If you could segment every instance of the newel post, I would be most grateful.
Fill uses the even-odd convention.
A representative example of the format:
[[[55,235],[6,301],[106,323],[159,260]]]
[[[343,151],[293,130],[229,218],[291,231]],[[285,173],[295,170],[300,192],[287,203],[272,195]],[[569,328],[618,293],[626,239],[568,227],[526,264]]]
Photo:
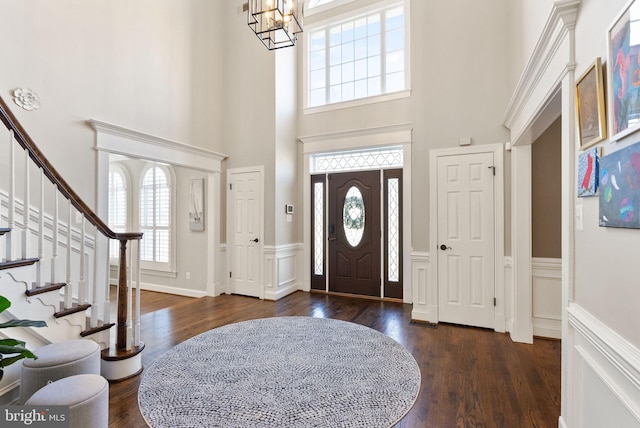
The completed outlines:
[[[123,380],[136,375],[142,371],[142,363],[141,354],[144,348],[144,343],[139,340],[139,327],[133,332],[133,320],[139,321],[139,285],[136,294],[136,303],[134,312],[132,289],[134,281],[140,282],[139,274],[140,266],[140,243],[143,233],[116,233],[110,238],[117,240],[120,244],[120,259],[118,280],[117,301],[116,341],[115,346],[102,350],[101,374],[109,381]],[[130,245],[133,241],[137,241],[137,245]],[[133,253],[136,257],[132,258]]]
[[[127,349],[127,319],[128,297],[127,264],[127,244],[128,240],[125,238],[120,238],[120,256],[119,267],[117,309],[117,327],[116,346],[118,350],[123,350]]]

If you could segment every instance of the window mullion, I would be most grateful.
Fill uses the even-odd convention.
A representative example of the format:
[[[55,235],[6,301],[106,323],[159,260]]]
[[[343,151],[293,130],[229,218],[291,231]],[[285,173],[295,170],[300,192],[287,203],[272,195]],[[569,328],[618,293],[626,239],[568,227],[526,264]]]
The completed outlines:
[[[157,208],[156,210],[157,202],[157,169],[154,168],[153,173],[152,203],[152,231],[153,235],[152,244],[152,258],[153,262],[157,261],[156,253],[157,249],[157,235],[156,231],[157,227]]]
[[[386,11],[380,12],[380,14],[381,46],[380,45],[381,53],[380,57],[381,65],[380,63],[381,71],[381,93],[385,94],[387,93],[386,88],[386,41],[387,37],[386,30]]]
[[[330,103],[330,89],[331,85],[330,78],[330,71],[331,67],[330,60],[330,28],[331,27],[327,26],[324,31],[325,31],[325,105]]]

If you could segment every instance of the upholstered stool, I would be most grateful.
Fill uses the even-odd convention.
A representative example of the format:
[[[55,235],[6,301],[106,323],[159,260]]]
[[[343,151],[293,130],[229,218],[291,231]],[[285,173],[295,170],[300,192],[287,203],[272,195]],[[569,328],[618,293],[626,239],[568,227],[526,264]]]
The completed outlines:
[[[31,406],[69,406],[69,427],[108,428],[109,402],[108,382],[102,376],[94,374],[82,374],[64,378],[48,384],[34,393],[25,404]]]
[[[20,402],[24,404],[29,398],[33,394],[48,383],[73,375],[84,374],[100,374],[100,346],[93,341],[80,339],[54,343],[41,347],[33,352],[39,359],[24,359],[21,375],[20,396]]]

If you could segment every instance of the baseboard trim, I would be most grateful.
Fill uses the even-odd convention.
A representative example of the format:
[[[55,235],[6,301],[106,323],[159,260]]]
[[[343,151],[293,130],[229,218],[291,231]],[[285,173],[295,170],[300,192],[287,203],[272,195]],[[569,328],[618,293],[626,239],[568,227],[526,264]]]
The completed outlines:
[[[188,297],[192,297],[197,298],[203,297],[207,295],[205,291],[179,288],[148,283],[141,283],[141,290],[151,291]]]
[[[267,300],[276,301],[288,295],[298,291],[298,286],[294,283],[287,286],[279,288],[274,292],[270,290],[266,290],[264,299]]]
[[[563,417],[561,416],[559,417],[558,426],[560,428],[568,428],[568,427],[565,422]]]

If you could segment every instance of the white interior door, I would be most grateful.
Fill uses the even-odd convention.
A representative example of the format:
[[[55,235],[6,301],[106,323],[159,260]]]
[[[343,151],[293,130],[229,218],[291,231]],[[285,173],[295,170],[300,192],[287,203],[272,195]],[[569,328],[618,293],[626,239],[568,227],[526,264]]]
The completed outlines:
[[[229,224],[228,233],[230,252],[230,292],[255,297],[264,298],[263,288],[260,278],[261,244],[262,246],[261,226],[262,222],[261,217],[263,208],[262,203],[262,176],[260,171],[250,171],[246,172],[229,172],[229,179]]]
[[[477,153],[438,157],[437,168],[438,192],[437,196],[438,212],[437,220],[438,224],[438,285],[439,321],[489,328],[494,328],[495,322],[495,278],[494,189],[493,185],[494,173],[493,153]]]

